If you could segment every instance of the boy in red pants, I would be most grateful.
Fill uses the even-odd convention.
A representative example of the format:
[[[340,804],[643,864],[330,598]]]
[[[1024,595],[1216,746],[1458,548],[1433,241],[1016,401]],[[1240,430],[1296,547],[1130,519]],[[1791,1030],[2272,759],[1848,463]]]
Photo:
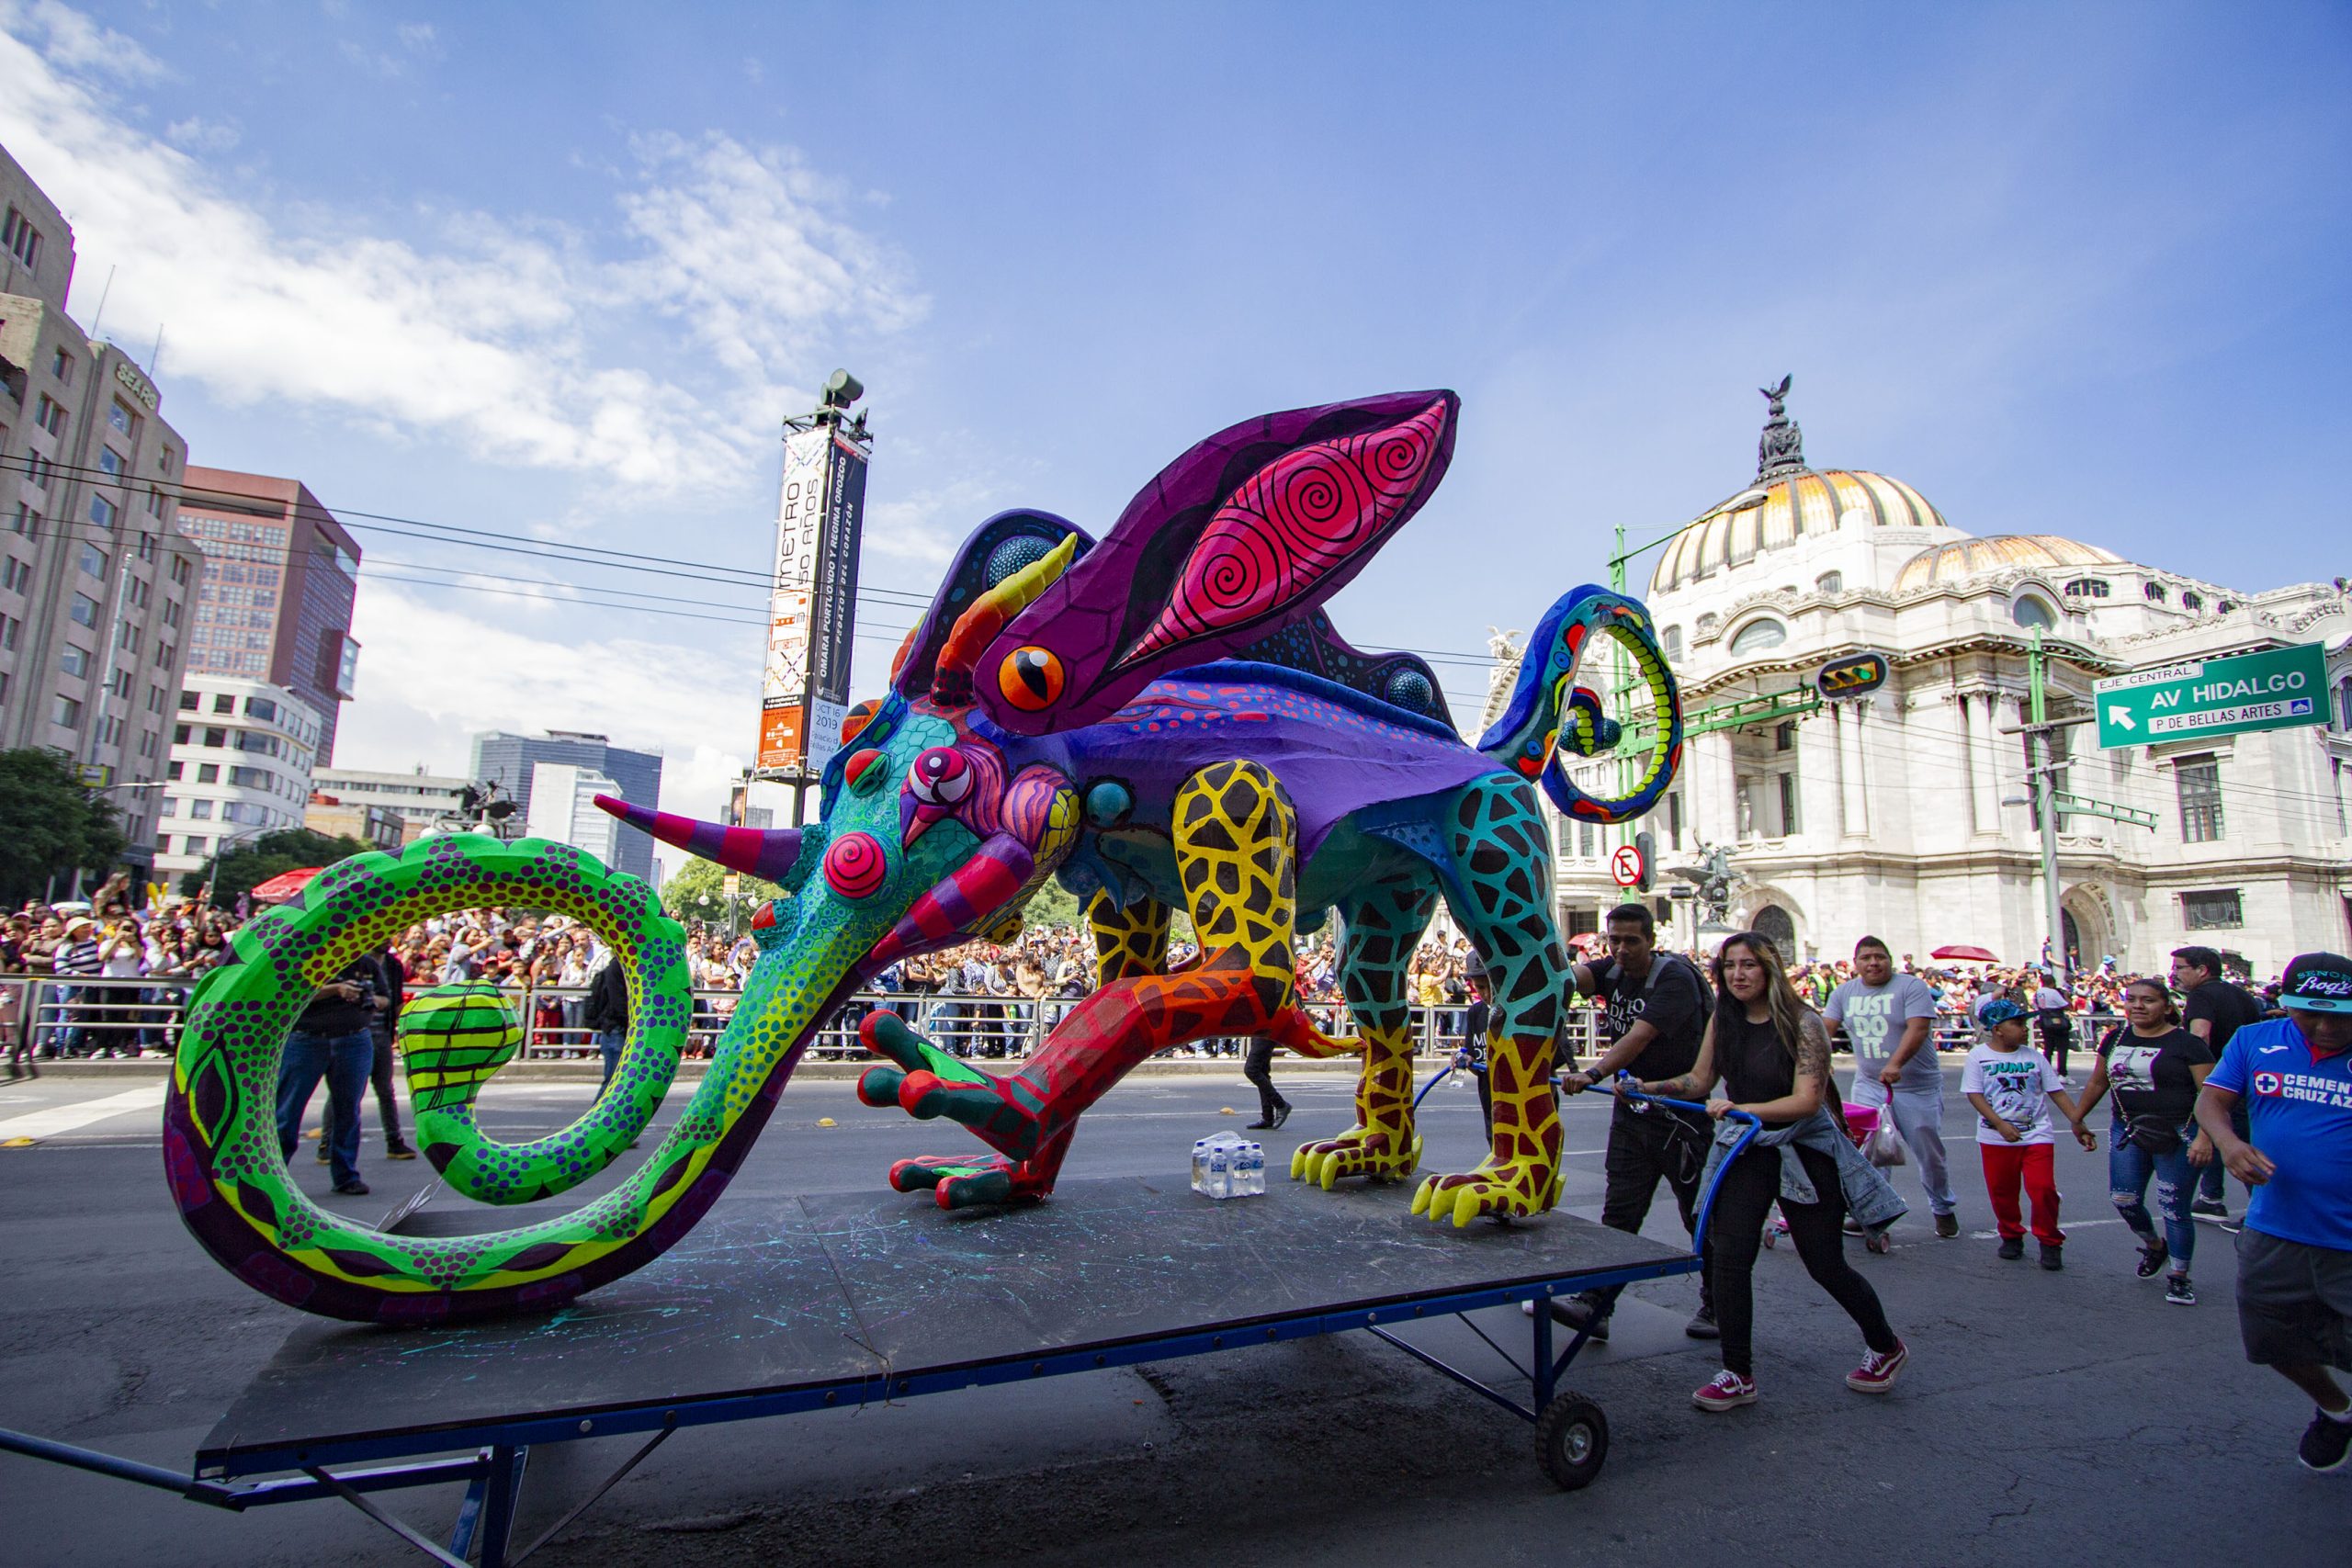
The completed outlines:
[[[1999,1256],[2007,1259],[2021,1258],[2026,1227],[2020,1219],[2018,1190],[2022,1179],[2043,1269],[2062,1269],[2064,1235],[2058,1224],[2060,1196],[2054,1181],[2052,1102],[2074,1122],[2075,1108],[2063,1078],[2041,1052],[2026,1043],[2031,1010],[2007,998],[1994,998],[1977,1010],[1986,1038],[1972,1049],[1962,1072],[1962,1089],[1979,1115],[1977,1136],[1988,1191],[2000,1233]],[[2097,1135],[2076,1124],[2073,1131],[2085,1150],[2096,1149]]]

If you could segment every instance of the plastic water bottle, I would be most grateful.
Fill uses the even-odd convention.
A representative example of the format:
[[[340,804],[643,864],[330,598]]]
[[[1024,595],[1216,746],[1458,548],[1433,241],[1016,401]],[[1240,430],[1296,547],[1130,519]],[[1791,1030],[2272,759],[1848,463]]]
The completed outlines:
[[[1232,1175],[1232,1148],[1227,1142],[1219,1141],[1210,1145],[1208,1152],[1207,1194],[1214,1200],[1222,1201],[1233,1196]]]
[[[1266,1194],[1265,1173],[1265,1156],[1262,1145],[1253,1141],[1248,1145],[1248,1196],[1262,1196]]]
[[[1209,1163],[1208,1152],[1210,1140],[1204,1138],[1196,1141],[1193,1146],[1191,1187],[1194,1192],[1204,1194],[1208,1192],[1207,1181]]]

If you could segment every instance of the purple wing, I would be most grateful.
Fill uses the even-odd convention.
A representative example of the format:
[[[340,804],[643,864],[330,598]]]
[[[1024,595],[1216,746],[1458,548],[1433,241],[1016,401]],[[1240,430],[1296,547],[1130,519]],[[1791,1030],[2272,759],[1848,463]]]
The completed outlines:
[[[1036,735],[1079,728],[1111,714],[1158,675],[1226,657],[1306,617],[1343,586],[1432,493],[1450,459],[1460,400],[1451,390],[1396,393],[1261,417],[1220,433],[1179,457],[1136,497],[1107,536],[1001,633],[975,666],[978,700],[990,718],[1012,733]]]

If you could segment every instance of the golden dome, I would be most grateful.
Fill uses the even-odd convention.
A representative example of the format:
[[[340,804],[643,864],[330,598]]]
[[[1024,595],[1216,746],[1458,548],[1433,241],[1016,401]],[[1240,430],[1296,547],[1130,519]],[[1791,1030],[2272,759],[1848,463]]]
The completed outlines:
[[[2128,565],[2121,558],[2103,548],[2056,536],[2021,535],[1963,539],[1926,549],[1905,563],[1893,584],[1896,594],[1986,574],[2010,570],[2067,571],[2081,568]]]
[[[1818,536],[1851,527],[1948,528],[1949,525],[1927,500],[1904,481],[1865,470],[1802,470],[1750,490],[1709,511],[1672,541],[1653,571],[1652,592],[1668,591],[1709,572],[1744,564],[1761,553],[1786,547],[1802,536]]]

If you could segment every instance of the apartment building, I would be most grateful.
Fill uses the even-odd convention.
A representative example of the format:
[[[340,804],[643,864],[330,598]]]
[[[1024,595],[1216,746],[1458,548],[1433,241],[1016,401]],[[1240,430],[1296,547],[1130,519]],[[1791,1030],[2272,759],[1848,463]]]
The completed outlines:
[[[205,561],[199,548],[177,523],[176,501],[185,475],[185,443],[160,413],[162,392],[143,367],[119,346],[88,334],[65,311],[75,263],[74,234],[59,209],[0,147],[0,747],[49,746],[72,758],[121,811],[135,863],[151,862],[167,739],[187,654],[187,630]]]

